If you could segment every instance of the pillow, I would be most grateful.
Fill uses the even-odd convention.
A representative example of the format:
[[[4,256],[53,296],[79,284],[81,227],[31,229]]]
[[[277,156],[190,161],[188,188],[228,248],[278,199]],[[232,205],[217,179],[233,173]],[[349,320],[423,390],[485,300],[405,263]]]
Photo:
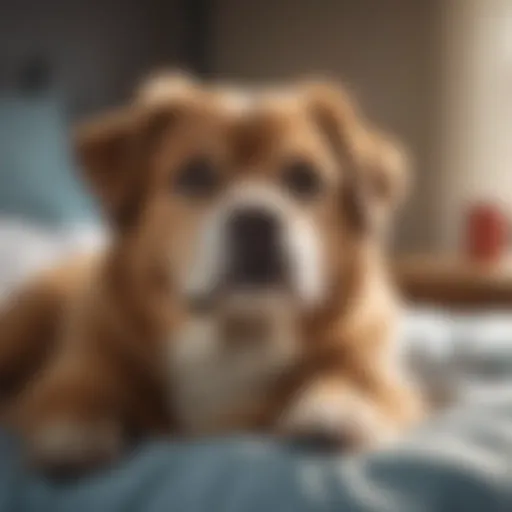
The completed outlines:
[[[81,183],[72,161],[67,133],[68,132],[61,105],[57,99],[51,96],[5,96],[0,98],[0,214],[34,219],[44,223],[63,224],[95,220],[95,209],[92,202]]]

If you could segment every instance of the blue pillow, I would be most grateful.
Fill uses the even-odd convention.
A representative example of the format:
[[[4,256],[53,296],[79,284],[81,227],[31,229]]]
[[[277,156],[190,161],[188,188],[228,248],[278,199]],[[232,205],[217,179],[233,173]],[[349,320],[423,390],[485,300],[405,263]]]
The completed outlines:
[[[18,97],[0,97],[0,214],[27,218],[45,223],[62,224],[88,222],[97,219],[92,200],[84,189],[72,160],[66,123],[62,107],[58,100],[52,96]]]

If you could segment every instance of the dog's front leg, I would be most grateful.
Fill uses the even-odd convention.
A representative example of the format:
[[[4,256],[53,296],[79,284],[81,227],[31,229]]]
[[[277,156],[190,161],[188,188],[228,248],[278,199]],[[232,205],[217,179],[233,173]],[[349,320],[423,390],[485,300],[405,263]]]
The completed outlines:
[[[45,372],[30,384],[13,414],[13,421],[20,430],[24,439],[27,457],[30,463],[46,471],[64,472],[85,470],[110,462],[120,454],[124,444],[123,395],[120,391],[122,384],[108,365],[99,358],[86,353],[60,354],[55,361],[47,367]]]
[[[396,432],[396,425],[379,406],[378,402],[358,388],[355,384],[346,378],[334,375],[318,376],[313,380],[304,384],[294,395],[278,420],[278,428],[280,432],[296,440],[317,443],[347,450],[379,445],[392,438]]]

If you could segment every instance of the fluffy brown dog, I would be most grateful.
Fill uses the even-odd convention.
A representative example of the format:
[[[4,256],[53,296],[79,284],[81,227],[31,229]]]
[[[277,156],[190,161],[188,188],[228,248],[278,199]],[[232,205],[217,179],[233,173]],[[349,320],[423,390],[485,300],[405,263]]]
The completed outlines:
[[[168,78],[151,83],[131,105],[79,127],[75,146],[84,170],[115,232],[108,251],[94,259],[69,264],[46,275],[20,292],[0,319],[0,383],[5,407],[10,398],[11,418],[25,435],[30,456],[44,466],[79,466],[103,462],[117,454],[132,435],[202,435],[248,430],[299,436],[319,435],[349,446],[363,446],[389,438],[418,418],[418,398],[403,376],[393,343],[397,303],[387,275],[384,254],[387,227],[404,191],[404,160],[399,149],[365,119],[343,90],[330,84],[302,83],[252,93]]]

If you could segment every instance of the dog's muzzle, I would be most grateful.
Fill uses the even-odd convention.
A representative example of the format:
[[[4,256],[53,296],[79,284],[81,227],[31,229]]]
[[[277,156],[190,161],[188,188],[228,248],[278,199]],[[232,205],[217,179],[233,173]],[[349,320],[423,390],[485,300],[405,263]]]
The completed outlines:
[[[227,271],[226,278],[228,287],[248,287],[252,288],[280,286],[285,284],[288,270],[283,251],[282,231],[279,219],[274,213],[263,208],[253,207],[246,207],[235,210],[232,214],[227,224]]]
[[[317,303],[322,299],[326,287],[324,253],[321,237],[312,220],[291,204],[288,198],[275,187],[260,185],[237,186],[208,217],[198,236],[193,258],[185,276],[185,291],[192,300],[221,295],[236,295],[241,292],[259,296],[277,292],[311,305]]]

